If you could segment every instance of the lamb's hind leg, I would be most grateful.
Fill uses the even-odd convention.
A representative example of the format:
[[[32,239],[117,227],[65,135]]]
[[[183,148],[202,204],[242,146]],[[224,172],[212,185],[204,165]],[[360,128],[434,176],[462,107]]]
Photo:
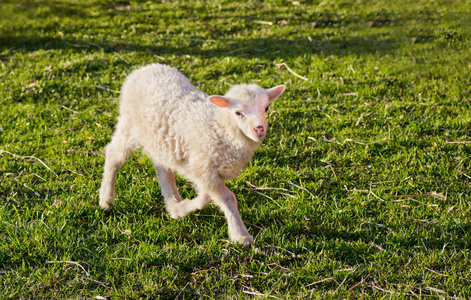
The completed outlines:
[[[173,213],[178,217],[183,217],[191,213],[204,208],[209,205],[212,201],[208,193],[204,192],[198,192],[198,196],[196,198],[192,199],[186,199],[176,204],[173,208]]]
[[[115,185],[116,177],[118,172],[125,162],[130,153],[134,149],[129,139],[129,135],[118,127],[117,131],[114,135],[111,141],[105,148],[105,164],[102,182],[101,181],[100,196],[100,206],[107,211],[109,211],[113,208],[115,201]]]
[[[175,176],[173,172],[160,166],[156,166],[155,169],[156,173],[165,203],[167,210],[169,213],[171,218],[181,218],[197,210],[199,210],[207,206],[211,201],[208,194],[205,192],[200,192],[196,198],[191,200],[188,199],[182,200],[177,188],[175,180]]]

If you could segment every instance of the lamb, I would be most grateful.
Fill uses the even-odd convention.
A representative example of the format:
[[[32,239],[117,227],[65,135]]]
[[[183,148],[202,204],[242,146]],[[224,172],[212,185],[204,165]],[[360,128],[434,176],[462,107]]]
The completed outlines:
[[[185,76],[176,69],[165,65],[152,64],[132,72],[124,82],[121,93],[120,113],[114,134],[110,142],[105,148],[105,163],[103,177],[99,194],[101,207],[109,212],[113,208],[115,201],[115,182],[117,174],[131,152],[142,146],[142,152],[152,160],[167,210],[171,218],[181,218],[212,203],[217,204],[226,216],[230,240],[248,247],[255,241],[244,225],[240,216],[235,195],[224,185],[225,181],[235,178],[249,161],[267,132],[266,116],[270,103],[283,93],[285,86],[281,85],[266,90],[254,84],[233,86],[224,96],[214,95],[210,96],[196,89]],[[176,185],[175,173],[182,175],[192,182],[197,193],[197,197],[191,200],[181,198]]]

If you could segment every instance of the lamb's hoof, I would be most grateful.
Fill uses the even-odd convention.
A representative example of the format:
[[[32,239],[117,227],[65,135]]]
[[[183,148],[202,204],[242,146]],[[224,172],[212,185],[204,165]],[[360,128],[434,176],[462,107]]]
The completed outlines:
[[[245,248],[250,248],[251,246],[254,242],[254,238],[250,235],[246,236],[241,236],[234,240],[236,242]]]
[[[100,204],[100,206],[105,212],[110,213],[113,209],[113,205],[105,201],[100,201],[99,206]]]
[[[170,218],[175,219],[180,219],[184,217],[184,216],[177,214],[176,214],[173,212],[169,212],[169,214]]]
[[[185,211],[182,209],[181,205],[178,205],[182,202],[174,202],[176,203],[167,204],[167,210],[169,214],[169,216],[173,219],[179,219],[185,217],[186,215]]]

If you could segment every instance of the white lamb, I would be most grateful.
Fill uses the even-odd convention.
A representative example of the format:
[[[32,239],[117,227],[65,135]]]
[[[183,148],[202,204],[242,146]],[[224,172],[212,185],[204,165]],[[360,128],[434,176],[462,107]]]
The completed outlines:
[[[210,96],[196,89],[185,76],[176,69],[164,65],[152,64],[132,72],[124,82],[121,93],[120,112],[116,129],[111,141],[106,147],[106,157],[103,178],[100,190],[100,206],[106,210],[111,210],[115,201],[115,182],[117,174],[131,152],[139,147],[152,160],[168,212],[172,218],[180,218],[205,207],[212,202],[220,207],[227,220],[230,240],[250,247],[254,240],[245,227],[239,214],[235,195],[225,186],[224,182],[237,176],[242,168],[248,163],[257,147],[265,136],[267,129],[266,115],[270,102],[282,94],[286,86],[281,85],[265,90],[256,85],[238,85],[231,88],[225,96]],[[181,199],[175,181],[175,173],[179,173],[194,183],[198,196],[193,200]]]

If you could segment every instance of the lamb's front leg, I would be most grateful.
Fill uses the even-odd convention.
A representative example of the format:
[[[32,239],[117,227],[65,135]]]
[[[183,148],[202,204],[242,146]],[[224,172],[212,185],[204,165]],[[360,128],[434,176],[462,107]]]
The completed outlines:
[[[220,208],[223,212],[226,218],[228,225],[229,236],[232,242],[236,242],[243,245],[243,246],[248,247],[254,242],[254,238],[251,236],[243,223],[238,210],[237,200],[233,192],[231,192],[222,182],[212,186],[209,193],[211,197]]]

